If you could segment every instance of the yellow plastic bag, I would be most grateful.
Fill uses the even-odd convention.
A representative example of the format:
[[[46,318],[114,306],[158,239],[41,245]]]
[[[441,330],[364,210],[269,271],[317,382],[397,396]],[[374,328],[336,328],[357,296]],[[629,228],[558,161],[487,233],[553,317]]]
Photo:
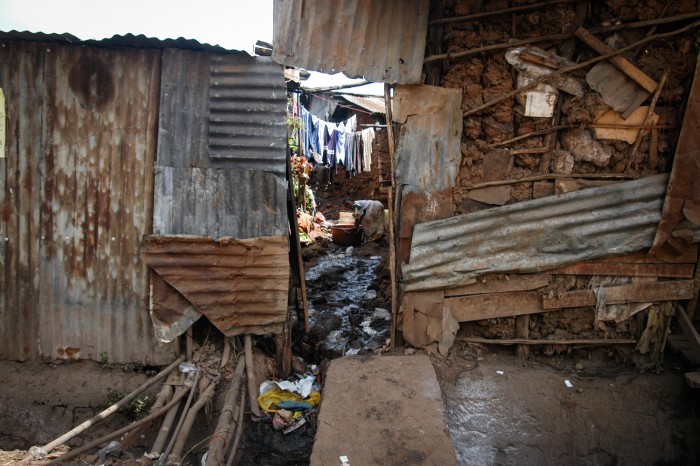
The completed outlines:
[[[320,392],[313,392],[305,399],[291,392],[285,391],[275,387],[273,387],[258,397],[258,405],[264,410],[269,413],[275,413],[280,410],[273,408],[279,403],[283,401],[292,401],[308,403],[314,407],[318,406],[320,399]]]

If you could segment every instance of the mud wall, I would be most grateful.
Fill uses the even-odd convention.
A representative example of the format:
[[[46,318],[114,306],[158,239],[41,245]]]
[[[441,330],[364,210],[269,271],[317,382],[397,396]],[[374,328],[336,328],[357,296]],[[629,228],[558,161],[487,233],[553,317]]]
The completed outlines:
[[[592,65],[573,72],[571,79],[581,87],[578,95],[556,88],[532,90],[556,93],[555,101],[549,93],[546,107],[551,107],[552,116],[536,117],[526,93],[521,93],[477,111],[482,105],[519,88],[529,76],[521,76],[523,61],[515,65],[506,60],[507,47],[478,51],[485,46],[541,38],[523,47],[539,47],[551,61],[547,66],[556,69],[589,60],[601,54],[570,34],[581,25],[614,50],[625,47],[649,35],[669,33],[689,24],[692,20],[642,27],[624,27],[625,24],[698,12],[697,1],[667,2],[644,0],[633,6],[619,1],[564,3],[529,10],[431,26],[428,57],[448,54],[447,59],[429,61],[425,75],[427,84],[462,89],[464,122],[461,146],[462,157],[453,196],[455,216],[577,190],[670,172],[687,99],[695,69],[700,33],[695,29],[632,48],[624,57],[659,84],[665,71],[669,73],[661,89],[651,125],[643,127],[640,142],[636,140],[654,94],[649,93],[643,100],[634,132],[627,129],[633,120],[610,119],[612,102],[623,100],[622,104],[635,105],[612,92],[612,78],[618,79],[616,69],[603,69],[605,79],[596,92],[586,78]],[[459,322],[468,337],[496,339],[523,337],[534,339],[627,339],[639,341],[642,351],[649,349],[648,333],[668,324],[666,317],[675,313],[669,299],[657,299],[642,309],[626,303],[613,318],[602,319],[595,305],[572,307],[545,313],[527,312],[525,317],[499,317]],[[642,275],[631,268],[604,265],[585,269],[547,271],[545,282],[518,290],[511,281],[530,274],[487,275],[476,279],[483,291],[463,291],[469,295],[484,294],[484,310],[511,292],[503,303],[513,306],[514,315],[522,304],[520,293],[537,293],[539,301],[598,286],[691,279],[697,260],[697,248],[687,243],[683,252],[672,257],[651,257],[645,252],[619,260],[626,263],[673,263],[674,277],[660,273],[662,267],[654,266]],[[440,322],[439,310],[435,312],[436,292],[443,303],[460,295],[457,291],[406,293],[402,305],[405,338],[412,343],[422,345],[440,342],[440,336],[449,331],[442,314],[442,330],[431,330],[431,321]],[[444,1],[444,9],[432,8],[431,21],[468,15],[536,3],[532,1],[494,2]],[[562,350],[563,346],[545,345],[545,352]],[[498,186],[484,188],[482,184],[493,182]],[[516,181],[537,177],[536,181]]]

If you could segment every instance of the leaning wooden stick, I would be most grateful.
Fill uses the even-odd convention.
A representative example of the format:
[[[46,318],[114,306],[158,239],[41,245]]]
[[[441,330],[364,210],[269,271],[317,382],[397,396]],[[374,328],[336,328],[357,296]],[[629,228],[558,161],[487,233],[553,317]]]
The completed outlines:
[[[255,420],[260,417],[260,411],[257,400],[258,394],[258,389],[256,386],[256,381],[253,366],[252,343],[252,335],[246,334],[244,338],[245,358],[247,377],[251,414]]]
[[[651,102],[643,124],[646,125],[650,124],[652,120],[657,102],[663,87],[668,77],[670,70],[666,69],[660,80]],[[638,149],[645,134],[645,130],[640,130],[637,135],[637,137],[628,157],[624,172],[627,172],[636,158],[636,154]]]
[[[529,84],[502,95],[492,100],[463,113],[463,117],[467,117],[499,103],[520,93],[534,88],[538,85],[554,77],[576,70],[586,67],[590,65],[635,48],[639,45],[680,34],[688,31],[700,26],[700,20],[680,29],[666,33],[658,34],[647,37],[615,51],[598,56],[587,61],[564,68],[534,80]]]

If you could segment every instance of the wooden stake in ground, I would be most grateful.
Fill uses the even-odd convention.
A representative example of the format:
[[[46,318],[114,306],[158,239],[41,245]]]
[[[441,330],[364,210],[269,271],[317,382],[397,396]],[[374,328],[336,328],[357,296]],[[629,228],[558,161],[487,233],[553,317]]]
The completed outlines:
[[[257,400],[258,394],[258,389],[255,378],[253,365],[252,342],[252,335],[246,334],[244,338],[245,356],[245,362],[247,377],[251,414],[254,420],[260,419],[260,411]]]
[[[233,414],[234,406],[237,401],[244,374],[245,365],[245,357],[241,356],[239,359],[224,402],[224,406],[222,410],[210,444],[205,466],[220,466],[224,464],[225,456],[224,448],[231,438],[231,421]]]
[[[389,237],[390,259],[391,302],[391,309],[392,315],[390,339],[390,344],[392,348],[395,346],[396,334],[396,324],[398,316],[397,268],[396,261],[395,214],[398,209],[395,209],[393,204],[395,195],[396,184],[394,168],[394,160],[395,152],[393,128],[393,118],[391,100],[391,84],[385,84],[384,91],[387,125],[391,178],[391,187],[389,191]]]

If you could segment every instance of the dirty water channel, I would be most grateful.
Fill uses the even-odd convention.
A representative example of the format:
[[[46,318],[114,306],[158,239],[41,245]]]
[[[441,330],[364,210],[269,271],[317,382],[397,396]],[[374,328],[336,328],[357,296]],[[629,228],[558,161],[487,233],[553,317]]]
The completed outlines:
[[[383,257],[376,255],[361,255],[361,246],[357,248],[330,247],[326,254],[318,257],[315,264],[306,271],[306,279],[311,331],[311,340],[315,342],[316,359],[332,359],[346,355],[361,354],[385,346],[390,335],[391,320],[390,303],[386,301],[384,293],[378,289],[379,282],[377,272]]]

